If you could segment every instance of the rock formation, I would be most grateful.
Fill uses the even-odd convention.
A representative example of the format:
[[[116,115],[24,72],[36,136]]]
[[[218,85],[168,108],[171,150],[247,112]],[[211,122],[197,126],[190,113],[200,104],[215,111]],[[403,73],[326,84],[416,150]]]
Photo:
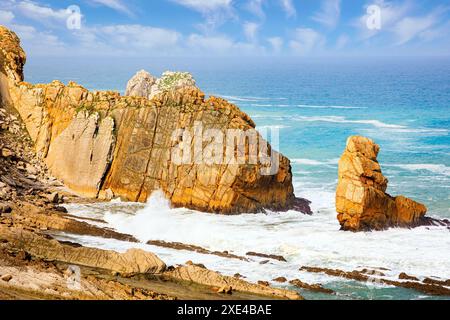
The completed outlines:
[[[249,292],[263,296],[275,298],[279,298],[293,300],[304,300],[297,292],[288,290],[275,288],[259,284],[255,284],[233,277],[225,276],[197,265],[189,264],[191,265],[181,266],[174,269],[166,271],[164,274],[169,277],[175,279],[200,284],[202,285],[215,287],[224,292],[240,291],[241,292]],[[229,290],[221,290],[221,288],[225,288],[226,286]]]
[[[149,98],[152,96],[152,88],[155,84],[157,79],[145,70],[141,70],[128,81],[126,89],[125,96],[131,96]]]
[[[407,227],[414,227],[423,223],[427,208],[423,205],[403,196],[393,197],[386,193],[388,179],[383,176],[380,165],[377,160],[380,147],[371,140],[365,137],[353,136],[348,139],[346,149],[339,162],[339,180],[336,195],[336,207],[338,214],[338,218],[343,230],[359,231],[364,230],[379,230],[394,226]]]
[[[266,209],[284,211],[293,208],[311,214],[307,200],[296,199],[293,192],[291,167],[289,160],[275,151],[258,135],[260,143],[275,159],[279,154],[279,169],[272,175],[263,174],[271,167],[266,162],[249,163],[249,145],[245,145],[245,164],[221,163],[176,163],[172,158],[173,147],[178,143],[172,135],[179,129],[191,130],[200,122],[204,130],[218,129],[226,135],[227,129],[237,129],[247,132],[255,129],[254,122],[234,105],[222,99],[213,97],[206,99],[188,73],[166,73],[153,85],[159,93],[151,99],[127,96],[123,97],[114,92],[90,92],[72,81],[67,86],[58,81],[47,84],[33,85],[22,81],[22,73],[25,57],[16,37],[4,28],[0,28],[0,43],[8,62],[3,63],[11,102],[20,114],[33,141],[38,155],[46,163],[51,174],[82,196],[108,198],[115,194],[127,200],[145,202],[154,191],[161,190],[175,207],[186,207],[208,212],[229,214],[262,212]],[[130,91],[144,87],[138,80]],[[203,141],[203,146],[209,146],[212,142]],[[194,142],[191,148],[195,154]]]
[[[167,71],[163,73],[161,78],[157,79],[145,70],[141,70],[134,75],[129,81],[125,92],[125,96],[142,97],[150,99],[163,92],[187,88],[196,88],[196,82],[190,73],[184,72],[175,72]]]
[[[34,257],[43,259],[47,261],[55,261],[84,266],[103,269],[119,273],[124,276],[130,276],[138,274],[158,274],[166,270],[166,265],[154,254],[137,249],[131,249],[123,254],[111,251],[82,247],[73,247],[68,245],[62,244],[55,240],[50,240],[29,231],[21,229],[10,228],[0,225],[0,240],[5,241],[16,250],[28,252]]]

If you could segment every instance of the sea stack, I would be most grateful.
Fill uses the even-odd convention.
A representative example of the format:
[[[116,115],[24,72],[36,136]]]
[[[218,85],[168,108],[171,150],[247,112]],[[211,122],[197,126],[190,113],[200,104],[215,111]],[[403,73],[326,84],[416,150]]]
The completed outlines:
[[[386,193],[388,183],[388,179],[383,176],[380,165],[376,159],[381,148],[369,138],[358,136],[353,136],[348,139],[346,149],[339,162],[339,178],[336,196],[336,209],[338,213],[338,218],[343,230],[357,231],[376,230],[382,230],[391,227],[414,227],[422,224],[427,210],[424,205],[402,196],[393,197]]]
[[[189,73],[168,72],[155,81],[148,73],[142,72],[131,81],[127,93],[134,96],[122,96],[116,92],[92,92],[73,82],[66,85],[58,81],[47,84],[34,85],[23,81],[23,67],[25,57],[18,38],[4,27],[0,27],[0,47],[2,51],[2,91],[6,91],[8,100],[17,111],[24,122],[40,158],[48,167],[50,173],[79,195],[87,197],[108,199],[113,195],[131,201],[145,202],[154,191],[161,190],[174,207],[184,207],[207,212],[224,214],[257,213],[266,210],[286,211],[294,208],[306,213],[311,213],[308,201],[295,198],[290,161],[276,151],[257,133],[260,148],[268,150],[272,157],[279,159],[277,169],[273,174],[265,174],[268,164],[260,161],[240,163],[212,162],[175,162],[173,156],[173,151],[180,137],[173,134],[181,130],[193,130],[201,124],[203,131],[213,129],[226,136],[229,130],[255,131],[255,124],[250,117],[234,105],[221,98],[208,97],[195,86],[195,82]],[[200,148],[211,146],[212,142],[200,141]],[[248,161],[250,148],[246,146],[243,157]],[[192,147],[194,156],[197,156],[193,142]]]

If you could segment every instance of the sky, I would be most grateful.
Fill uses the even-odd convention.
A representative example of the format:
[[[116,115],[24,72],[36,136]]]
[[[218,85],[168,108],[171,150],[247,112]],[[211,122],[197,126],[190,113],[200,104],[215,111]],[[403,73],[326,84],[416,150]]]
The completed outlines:
[[[0,24],[8,27],[18,34],[26,51],[36,56],[64,57],[71,56],[136,56],[140,57],[165,56],[230,56],[234,57],[253,56],[337,57],[344,56],[354,57],[365,56],[450,56],[450,1],[422,0],[180,0],[34,0],[0,0]]]

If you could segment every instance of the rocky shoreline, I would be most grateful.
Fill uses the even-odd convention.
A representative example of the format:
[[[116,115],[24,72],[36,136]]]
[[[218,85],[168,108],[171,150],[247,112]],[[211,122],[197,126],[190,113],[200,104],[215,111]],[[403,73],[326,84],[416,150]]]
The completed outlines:
[[[73,243],[55,240],[54,234],[61,233],[138,243],[136,237],[94,225],[95,219],[71,216],[62,204],[95,201],[108,201],[117,196],[125,200],[144,202],[153,191],[161,190],[174,207],[182,207],[220,214],[259,213],[269,210],[282,212],[292,210],[312,215],[309,200],[294,197],[292,182],[292,171],[289,160],[281,154],[278,173],[270,176],[261,174],[264,164],[176,165],[168,155],[171,132],[176,126],[189,127],[199,120],[207,126],[228,129],[255,130],[255,124],[245,113],[223,99],[205,96],[195,85],[195,81],[187,74],[166,73],[160,80],[142,71],[131,80],[125,98],[114,92],[90,92],[74,82],[65,85],[58,81],[43,85],[24,83],[23,68],[26,57],[15,34],[0,25],[0,299],[166,300],[177,299],[279,299],[302,300],[302,295],[296,290],[334,295],[334,291],[320,284],[310,284],[297,279],[276,278],[250,283],[242,275],[226,276],[190,261],[182,265],[169,266],[153,253],[135,249],[123,253],[86,247]],[[379,229],[395,226],[413,227],[428,222],[449,225],[448,221],[436,222],[424,217],[427,208],[406,198],[393,198],[385,193],[387,183],[376,160],[379,148],[371,141],[355,138],[349,144],[340,166],[340,186],[337,193],[338,213],[343,229],[355,231]],[[244,261],[263,258],[262,264],[272,261],[287,263],[285,256],[250,251],[241,256],[228,251],[212,251],[195,245],[154,239],[149,241],[150,245]],[[401,281],[380,280],[383,284],[412,289],[431,295],[450,295],[448,280],[426,279],[422,281],[404,274]],[[301,272],[320,273],[366,282],[371,279],[362,271],[347,272],[339,270],[302,267]],[[389,209],[372,210],[374,203],[361,196],[363,192],[375,193]],[[269,282],[290,284],[289,289],[271,286]],[[265,141],[264,147],[277,154]],[[363,165],[354,166],[359,160]]]

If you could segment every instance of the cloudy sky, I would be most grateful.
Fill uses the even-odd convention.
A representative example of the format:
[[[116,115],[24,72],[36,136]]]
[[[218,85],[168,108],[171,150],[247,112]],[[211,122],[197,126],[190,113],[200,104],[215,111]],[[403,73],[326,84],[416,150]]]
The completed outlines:
[[[8,26],[20,36],[27,52],[37,56],[70,56],[74,55],[97,56],[192,56],[352,56],[394,55],[417,56],[450,56],[450,1],[424,0],[194,0],[37,0],[0,0],[0,24]]]

